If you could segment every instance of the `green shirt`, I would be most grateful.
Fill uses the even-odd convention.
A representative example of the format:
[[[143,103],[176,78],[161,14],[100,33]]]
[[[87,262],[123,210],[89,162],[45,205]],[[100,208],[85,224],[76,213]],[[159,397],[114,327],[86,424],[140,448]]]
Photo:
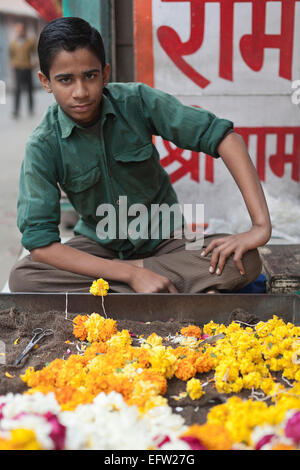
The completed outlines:
[[[206,153],[217,158],[217,148],[224,136],[233,126],[232,122],[218,118],[213,114],[202,109],[184,105],[174,97],[140,83],[121,84],[113,83],[104,88],[99,121],[91,127],[81,127],[68,117],[56,103],[49,107],[39,126],[34,130],[27,143],[25,157],[21,169],[18,205],[18,226],[23,235],[22,245],[29,250],[61,241],[58,226],[60,222],[60,187],[64,190],[80,218],[74,229],[75,234],[81,234],[115,251],[117,256],[124,259],[152,252],[162,239],[140,238],[132,239],[128,232],[126,238],[111,235],[105,239],[99,239],[97,232],[97,224],[106,216],[97,214],[97,208],[103,204],[109,204],[116,210],[116,221],[119,217],[120,196],[126,196],[128,207],[139,202],[149,208],[151,204],[164,204],[172,205],[178,203],[177,197],[166,172],[161,165],[158,152],[153,142],[153,135],[158,135],[182,148]],[[127,221],[134,220],[132,216]]]

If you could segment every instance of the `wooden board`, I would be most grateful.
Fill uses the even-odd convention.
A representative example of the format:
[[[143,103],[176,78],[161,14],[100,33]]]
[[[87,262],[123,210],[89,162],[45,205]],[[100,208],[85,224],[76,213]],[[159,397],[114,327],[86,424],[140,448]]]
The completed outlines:
[[[264,273],[267,279],[267,292],[274,293],[294,293],[300,290],[300,245],[294,244],[292,245],[269,245],[260,249],[260,253],[263,263],[264,269]]]

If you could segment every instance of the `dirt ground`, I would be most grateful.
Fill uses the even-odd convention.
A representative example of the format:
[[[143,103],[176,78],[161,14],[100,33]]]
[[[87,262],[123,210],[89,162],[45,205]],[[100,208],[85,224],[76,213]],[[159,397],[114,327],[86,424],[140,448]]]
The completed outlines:
[[[0,396],[10,392],[17,393],[22,393],[27,390],[27,385],[21,380],[20,375],[24,373],[27,368],[31,366],[37,370],[42,368],[48,363],[57,358],[67,358],[70,353],[79,353],[76,347],[79,343],[72,334],[73,328],[72,322],[65,319],[65,312],[51,311],[36,315],[20,312],[14,309],[0,311],[0,339],[5,345],[5,363],[0,361]],[[207,414],[210,408],[227,400],[229,395],[221,394],[216,391],[212,382],[205,387],[205,394],[198,400],[191,400],[188,396],[179,400],[173,397],[186,390],[186,382],[173,378],[168,381],[167,397],[169,404],[175,412],[183,416],[187,425],[195,423],[205,423]],[[127,329],[136,336],[142,335],[146,337],[154,332],[163,337],[173,335],[189,323],[154,321],[150,323],[139,322],[130,320],[117,320],[118,330]],[[46,337],[41,341],[37,349],[33,350],[23,359],[19,365],[15,366],[12,364],[23,350],[31,338],[33,329],[39,327],[45,327],[54,329],[54,335]],[[249,323],[256,323],[257,319],[243,311],[237,310],[228,316],[228,325],[234,318]],[[213,371],[207,374],[196,374],[202,383],[213,377]],[[248,391],[239,396],[248,397]],[[69,320],[75,317],[75,315],[68,315]],[[71,344],[65,344],[68,339]],[[7,377],[7,373],[12,377]]]

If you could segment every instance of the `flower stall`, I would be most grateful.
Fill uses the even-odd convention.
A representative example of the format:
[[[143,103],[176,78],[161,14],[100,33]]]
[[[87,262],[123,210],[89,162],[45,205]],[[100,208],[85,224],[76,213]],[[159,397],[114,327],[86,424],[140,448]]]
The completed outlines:
[[[300,448],[300,350],[299,297],[291,295],[267,296],[253,295],[249,304],[249,295],[180,295],[159,294],[143,295],[110,294],[107,281],[97,280],[91,288],[91,294],[43,295],[25,294],[8,294],[0,299],[0,319],[2,348],[0,366],[0,449],[75,450],[80,449],[123,450],[266,450],[294,450]],[[53,335],[45,337],[30,350],[18,365],[12,365],[29,341],[32,330],[40,326],[53,329]],[[237,301],[242,308],[229,310]]]

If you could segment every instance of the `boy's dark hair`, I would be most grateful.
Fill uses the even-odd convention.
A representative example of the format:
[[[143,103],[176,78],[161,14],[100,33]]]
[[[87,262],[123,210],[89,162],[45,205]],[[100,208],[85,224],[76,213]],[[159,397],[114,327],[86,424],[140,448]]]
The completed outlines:
[[[104,45],[100,33],[87,22],[81,18],[73,17],[66,17],[53,20],[45,26],[40,35],[38,46],[38,52],[41,72],[49,79],[50,79],[49,71],[53,60],[57,53],[63,50],[70,52],[72,52],[79,48],[88,48],[100,60],[103,69],[106,63]]]

